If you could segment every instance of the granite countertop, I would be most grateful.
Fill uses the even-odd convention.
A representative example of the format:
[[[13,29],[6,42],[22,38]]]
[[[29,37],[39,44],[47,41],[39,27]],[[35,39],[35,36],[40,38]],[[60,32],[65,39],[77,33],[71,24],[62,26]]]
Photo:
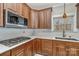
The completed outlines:
[[[49,36],[28,36],[32,38],[30,39],[18,44],[11,47],[3,46],[5,45],[0,44],[0,54],[5,52],[18,46],[25,43],[30,41],[36,38],[43,38],[41,39],[45,38],[44,39],[57,40],[62,41],[75,42],[79,42],[79,41],[71,40],[59,39],[55,39],[55,37]],[[77,39],[78,39],[78,38],[77,37]]]

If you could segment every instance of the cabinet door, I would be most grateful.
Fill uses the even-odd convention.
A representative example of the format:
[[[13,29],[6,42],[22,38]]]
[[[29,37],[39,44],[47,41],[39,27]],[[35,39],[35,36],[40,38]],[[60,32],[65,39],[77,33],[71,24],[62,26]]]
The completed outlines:
[[[6,51],[8,52],[5,52],[1,54],[0,55],[1,56],[10,56],[10,51]]]
[[[22,15],[22,3],[16,3],[16,11],[21,17]]]
[[[11,50],[11,55],[14,56],[24,56],[24,44],[22,45],[17,47]]]
[[[15,12],[16,12],[16,3],[4,3],[4,9],[9,9]]]
[[[47,39],[42,39],[42,55],[52,56],[52,40],[47,40],[49,39],[45,40]]]
[[[34,56],[37,52],[37,39],[34,39],[33,42],[33,54]]]
[[[37,39],[37,46],[36,44],[37,50],[37,54],[41,54],[42,52],[41,53],[42,49],[42,40],[41,39]]]
[[[27,42],[25,45],[25,56],[32,56],[33,54],[33,44],[32,46],[33,42],[34,41],[29,41],[31,42]]]
[[[40,18],[39,24],[39,28],[42,29],[44,28],[44,19],[45,21],[44,17],[44,13],[45,12],[41,11],[39,13],[39,20]]]
[[[52,14],[51,16],[52,13],[50,8],[48,9],[47,9],[39,11],[39,20],[40,18],[39,24],[39,28],[44,29],[50,29],[51,27],[51,18]]]
[[[1,26],[5,25],[3,23],[3,3],[0,3],[0,26]]]
[[[66,56],[67,52],[66,51],[65,42],[61,41],[53,41],[53,55],[56,56]]]
[[[67,56],[79,56],[79,43],[77,42],[67,42],[66,44],[66,48]]]
[[[39,20],[38,16],[38,12],[34,10],[31,10],[31,27],[37,29],[38,27],[38,20]]]
[[[22,4],[22,14],[24,17],[25,18],[29,19],[30,8],[25,4]]]

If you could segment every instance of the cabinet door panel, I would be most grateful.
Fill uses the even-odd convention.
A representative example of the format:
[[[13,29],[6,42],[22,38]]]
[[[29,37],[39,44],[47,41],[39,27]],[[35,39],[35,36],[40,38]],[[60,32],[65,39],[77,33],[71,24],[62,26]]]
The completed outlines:
[[[34,56],[37,52],[37,39],[34,39],[33,42],[33,54]]]
[[[15,12],[16,12],[16,3],[4,3],[4,9],[9,9]]]
[[[3,21],[3,3],[0,3],[0,26],[4,26]]]
[[[24,44],[22,45],[17,47],[11,50],[11,51],[12,54],[10,55],[15,56],[22,55],[23,57],[24,53]]]
[[[37,46],[36,44],[37,50],[37,54],[41,54],[42,44],[41,39],[37,39]]]
[[[32,56],[33,54],[33,41],[29,41],[31,42],[27,42],[25,45],[25,56]]]
[[[51,56],[52,54],[52,40],[44,40],[43,38],[42,43],[42,54],[45,55],[43,54]]]
[[[1,54],[0,55],[1,56],[10,56],[10,51],[6,51],[8,52],[5,52]]]
[[[18,15],[22,16],[22,3],[16,3],[16,11],[18,14]]]
[[[51,22],[52,12],[50,7],[49,9],[47,9],[39,11],[39,21],[40,19],[39,24],[39,28],[44,29],[50,29],[51,27]]]

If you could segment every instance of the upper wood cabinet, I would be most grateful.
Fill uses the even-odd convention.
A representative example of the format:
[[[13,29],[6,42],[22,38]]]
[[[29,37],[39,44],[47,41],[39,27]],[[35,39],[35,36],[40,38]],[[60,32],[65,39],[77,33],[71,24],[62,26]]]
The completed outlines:
[[[23,3],[22,6],[22,16],[27,19],[28,23],[28,28],[31,28],[31,19],[30,15],[31,13],[31,9],[27,4]]]
[[[28,28],[29,28],[31,24],[30,15],[31,8],[26,4],[24,3],[4,3],[4,9],[8,9],[9,11],[13,12],[18,15],[24,18],[26,18],[26,19],[28,22]]]
[[[35,10],[31,10],[31,28],[38,29],[39,27],[38,28],[39,19],[39,15],[38,17],[39,12]]]
[[[4,9],[8,9],[12,11],[21,16],[22,16],[22,3],[4,3]]]
[[[30,9],[26,4],[22,4],[22,14],[24,17],[25,18],[29,19],[30,15]]]
[[[1,26],[5,25],[3,23],[3,3],[0,3],[0,26]]]
[[[22,15],[22,3],[16,3],[16,11],[21,17]]]
[[[15,12],[16,12],[16,3],[4,3],[4,9],[9,9]]]
[[[32,24],[32,26],[31,24],[32,28],[39,29],[51,29],[51,19],[52,13],[51,8],[46,8],[48,9],[41,10],[37,11],[39,10],[31,10],[31,19],[32,23],[31,21]]]
[[[39,28],[44,29],[51,29],[51,22],[52,12],[51,8],[47,8],[49,9],[46,9],[39,11],[39,20],[40,20],[39,24]]]

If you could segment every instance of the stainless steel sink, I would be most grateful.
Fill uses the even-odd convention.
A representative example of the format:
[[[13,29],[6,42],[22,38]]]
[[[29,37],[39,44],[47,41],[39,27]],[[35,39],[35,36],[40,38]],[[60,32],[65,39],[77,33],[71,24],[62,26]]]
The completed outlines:
[[[74,38],[70,38],[60,37],[54,37],[57,39],[61,39],[70,40],[79,41],[79,40]]]

